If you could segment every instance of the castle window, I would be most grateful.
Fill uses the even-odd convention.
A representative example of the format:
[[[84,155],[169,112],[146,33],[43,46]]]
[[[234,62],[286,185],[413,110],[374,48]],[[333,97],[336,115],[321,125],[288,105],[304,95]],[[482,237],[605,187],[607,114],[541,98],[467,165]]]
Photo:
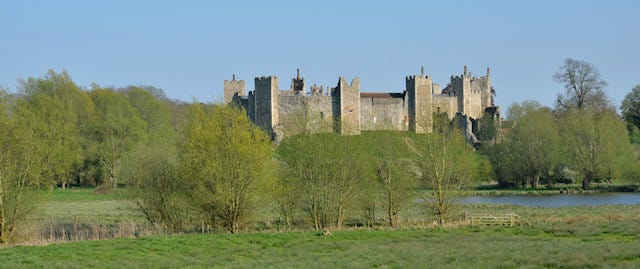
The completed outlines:
[[[324,119],[324,114],[325,113],[321,112],[318,114],[320,115],[320,119]]]

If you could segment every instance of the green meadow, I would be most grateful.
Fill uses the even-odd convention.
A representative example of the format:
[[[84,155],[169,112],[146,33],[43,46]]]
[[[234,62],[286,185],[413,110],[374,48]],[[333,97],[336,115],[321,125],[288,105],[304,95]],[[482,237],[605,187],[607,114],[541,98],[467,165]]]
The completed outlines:
[[[571,207],[548,208],[501,205],[472,204],[461,206],[458,210],[472,215],[516,213],[522,218],[516,227],[490,226],[473,226],[462,220],[443,228],[427,223],[418,223],[409,221],[425,213],[418,206],[411,208],[406,212],[405,225],[396,230],[385,228],[372,229],[353,226],[340,230],[332,230],[331,236],[325,236],[320,232],[308,229],[282,231],[279,227],[262,224],[261,229],[237,234],[195,232],[177,235],[123,234],[120,238],[104,240],[90,240],[62,243],[43,241],[41,245],[7,247],[0,249],[0,268],[261,268],[345,268],[515,268],[610,268],[614,267],[629,268],[640,266],[640,205],[627,206]],[[119,224],[132,222],[142,228],[146,222],[126,198],[126,188],[111,194],[93,194],[91,189],[53,190],[48,202],[43,205],[41,218],[65,222],[80,220],[79,226],[93,224],[115,227]]]
[[[597,222],[587,226],[576,223],[560,223],[507,228],[499,227],[459,227],[389,230],[354,229],[334,232],[329,237],[317,232],[272,232],[229,234],[193,234],[79,242],[41,246],[19,246],[0,250],[1,267],[6,268],[207,268],[215,267],[232,268],[346,268],[457,268],[536,268],[540,267],[565,268],[588,268],[637,267],[640,263],[640,246],[638,221]]]

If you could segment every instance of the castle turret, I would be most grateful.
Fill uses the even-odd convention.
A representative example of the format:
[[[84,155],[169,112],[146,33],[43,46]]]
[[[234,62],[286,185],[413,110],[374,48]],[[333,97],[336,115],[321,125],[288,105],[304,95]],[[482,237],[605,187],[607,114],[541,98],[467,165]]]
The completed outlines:
[[[463,74],[460,76],[452,76],[450,84],[454,95],[457,97],[458,108],[457,112],[459,112],[465,115],[471,115],[471,105],[470,101],[471,95],[471,74],[467,72],[467,68],[465,65]]]
[[[273,134],[273,127],[278,125],[278,98],[279,94],[278,83],[278,77],[272,76],[264,77],[255,78],[254,104],[255,108],[255,123],[269,132]]]
[[[337,103],[339,106],[339,117],[338,124],[339,122],[339,133],[345,135],[356,135],[360,134],[360,91],[359,87],[360,81],[358,76],[349,85],[344,77],[340,77],[338,84],[334,92],[334,96],[338,98]]]
[[[487,68],[487,70],[486,77],[482,78],[485,80],[483,82],[481,92],[482,90],[482,95],[481,100],[483,109],[485,108],[494,106],[493,101],[492,103],[491,83],[490,72],[490,68]]]
[[[298,67],[296,78],[293,78],[291,84],[291,90],[296,94],[304,94],[305,92],[305,79],[300,77],[300,70]]]
[[[433,107],[433,88],[432,90],[433,83],[431,78],[424,75],[424,69],[422,68],[420,76],[410,76],[406,77],[406,91],[408,103],[409,130],[419,133],[427,133],[432,132],[433,126],[432,119]]]
[[[239,80],[239,81],[235,79],[235,74],[234,74],[231,81],[227,80],[224,81],[224,102],[225,104],[229,103],[234,100],[233,99],[234,95],[243,96],[245,95],[245,83],[243,80]]]

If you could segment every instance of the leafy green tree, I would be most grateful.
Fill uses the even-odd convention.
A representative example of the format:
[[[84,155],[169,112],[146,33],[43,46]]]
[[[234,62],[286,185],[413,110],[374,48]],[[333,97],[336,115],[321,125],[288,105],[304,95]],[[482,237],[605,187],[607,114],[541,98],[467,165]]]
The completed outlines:
[[[410,158],[409,151],[405,142],[408,138],[404,136],[399,132],[382,132],[386,134],[384,139],[385,143],[379,146],[383,152],[377,161],[376,173],[377,182],[383,193],[383,204],[386,210],[389,225],[394,228],[398,226],[400,212],[410,204],[415,197],[417,186],[417,168],[414,162]]]
[[[109,89],[104,89],[94,86],[90,94],[96,108],[97,118],[92,127],[93,131],[93,138],[96,143],[95,158],[107,173],[107,177],[113,188],[117,188],[118,181],[117,179],[118,171],[122,166],[122,160],[129,151],[139,143],[144,142],[147,137],[145,131],[147,127],[145,122],[141,118],[136,110],[125,96]]]
[[[300,211],[301,203],[299,193],[297,187],[297,180],[289,170],[287,164],[282,161],[278,161],[277,172],[277,179],[271,191],[271,194],[276,205],[278,212],[282,218],[286,227],[290,227],[294,224],[294,220]]]
[[[233,233],[237,232],[244,226],[250,223],[254,214],[266,195],[266,190],[270,189],[273,181],[273,174],[274,162],[272,158],[273,146],[268,135],[252,123],[240,109],[229,106],[194,104],[191,108],[181,135],[182,166],[185,170],[185,176],[193,182],[194,188],[193,196],[196,203],[206,215],[212,223],[224,228]]]
[[[124,90],[124,94],[128,97],[131,104],[135,109],[140,117],[146,124],[146,132],[151,143],[155,143],[159,140],[167,140],[171,141],[176,139],[177,135],[172,125],[172,111],[168,104],[157,96],[164,96],[164,94],[161,90],[151,87],[130,86]]]
[[[120,177],[123,181],[127,182],[131,198],[150,223],[169,232],[180,232],[192,222],[196,215],[196,210],[192,205],[190,198],[190,192],[193,188],[193,182],[188,181],[181,175],[180,170],[177,149],[175,142],[171,143],[163,140],[155,144],[142,143],[137,146],[125,157],[123,167],[120,171]]]
[[[460,131],[456,129],[450,129],[446,133],[429,136],[424,142],[414,140],[414,142],[409,144],[414,152],[418,155],[417,161],[420,166],[420,183],[425,189],[422,198],[427,206],[435,213],[438,223],[441,227],[449,220],[458,202],[459,192],[470,184],[473,174],[476,169],[474,159],[474,149],[466,142],[464,137]]]
[[[30,78],[20,83],[20,98],[17,102],[17,112],[20,117],[29,122],[35,136],[47,146],[38,147],[38,154],[42,155],[46,164],[43,177],[50,184],[58,184],[64,188],[81,165],[85,157],[85,147],[87,142],[85,134],[87,122],[91,122],[94,112],[94,107],[87,93],[76,86],[66,71],[59,73],[50,70],[44,78]]]
[[[631,92],[627,94],[623,100],[620,108],[624,119],[627,123],[627,126],[631,136],[632,140],[635,144],[640,144],[640,84],[634,87]]]
[[[38,197],[33,190],[38,188],[38,179],[44,166],[40,155],[34,153],[39,145],[37,138],[29,127],[29,123],[14,115],[9,95],[0,89],[0,244],[13,241],[17,233],[26,223],[27,218],[36,206]]]
[[[559,71],[553,75],[553,80],[563,85],[565,92],[557,96],[556,105],[556,110],[563,112],[571,109],[586,110],[584,109],[605,110],[613,110],[610,101],[603,90],[608,84],[602,78],[597,68],[590,63],[582,60],[576,60],[568,58],[564,62]]]
[[[494,145],[490,145],[483,148],[484,151],[491,163],[491,166],[495,174],[498,185],[504,187],[514,185],[517,187],[522,187],[525,183],[523,179],[527,176],[523,174],[524,168],[518,167],[523,163],[515,161],[519,158],[518,157],[515,149],[513,149],[514,145],[511,143],[506,143],[503,141],[502,143],[498,143]]]
[[[579,171],[583,179],[582,184],[583,189],[589,189],[591,182],[598,180],[611,182],[613,179],[621,177],[634,161],[626,127],[615,113],[610,111],[599,112],[590,110],[583,111],[571,110],[561,120],[560,124],[565,150],[568,154],[568,164],[574,170]]]
[[[558,150],[560,147],[560,140],[554,120],[552,112],[548,109],[535,104],[533,101],[528,104],[525,103],[521,106],[523,114],[510,114],[512,126],[503,143],[508,144],[505,148],[509,150],[512,161],[511,163],[520,170],[518,174],[513,174],[512,177],[516,177],[524,175],[533,188],[537,188],[541,176],[549,177],[558,161]]]
[[[299,195],[299,200],[303,209],[308,215],[316,229],[320,229],[333,225],[340,229],[351,210],[356,209],[356,204],[362,194],[368,174],[365,163],[364,147],[362,143],[357,143],[358,136],[342,136],[334,134],[315,134],[313,135],[298,135],[285,140],[278,146],[278,155],[285,163],[289,174],[287,178],[295,180],[291,189]]]

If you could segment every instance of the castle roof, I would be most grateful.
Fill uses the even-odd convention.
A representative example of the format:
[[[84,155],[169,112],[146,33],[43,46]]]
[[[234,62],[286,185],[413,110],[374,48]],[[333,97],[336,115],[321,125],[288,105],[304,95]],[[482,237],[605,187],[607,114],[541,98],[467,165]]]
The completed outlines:
[[[402,93],[394,93],[374,92],[361,92],[360,94],[360,98],[404,98],[404,94]]]

